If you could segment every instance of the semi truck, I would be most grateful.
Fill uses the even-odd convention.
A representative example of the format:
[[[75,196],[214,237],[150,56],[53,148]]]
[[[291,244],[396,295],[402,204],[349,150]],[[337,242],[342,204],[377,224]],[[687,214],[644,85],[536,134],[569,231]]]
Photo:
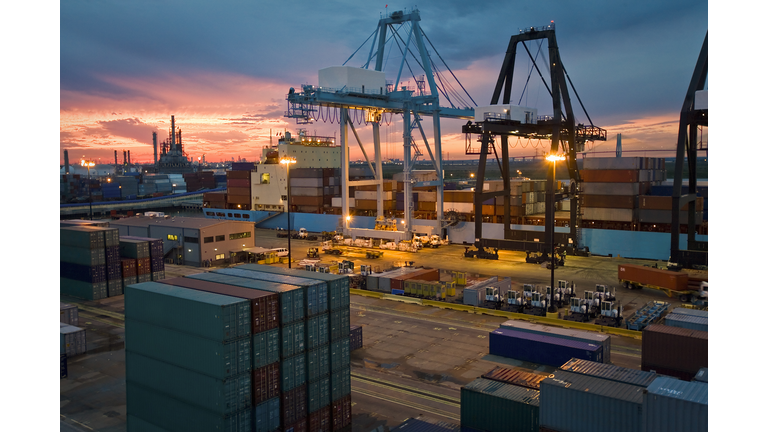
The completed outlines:
[[[637,289],[648,288],[662,291],[670,298],[678,297],[681,302],[690,302],[695,305],[707,306],[708,286],[707,281],[697,280],[689,280],[689,274],[682,272],[677,272],[650,267],[630,264],[618,264],[618,281],[627,289]]]

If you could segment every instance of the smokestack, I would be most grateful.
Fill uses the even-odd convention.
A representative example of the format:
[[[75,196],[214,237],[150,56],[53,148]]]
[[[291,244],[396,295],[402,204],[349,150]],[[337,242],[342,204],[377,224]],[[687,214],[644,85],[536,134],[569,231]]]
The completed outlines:
[[[114,152],[114,157],[116,168],[119,164],[118,161],[118,154],[116,149]]]
[[[127,153],[128,158],[128,162],[129,166],[131,164],[130,157],[130,151],[129,149]]]
[[[68,150],[65,149],[64,152],[64,170],[65,174],[70,174],[69,167],[69,163]]]
[[[621,137],[621,133],[617,134],[616,154],[616,157],[621,157],[622,152]]]
[[[152,132],[153,138],[154,158],[154,162],[155,166],[157,166],[158,158],[158,151],[157,136],[157,132]]]
[[[176,136],[175,123],[175,119],[173,115],[171,117],[171,150],[175,151],[176,149]]]
[[[181,131],[179,128],[178,132],[178,136],[177,149],[179,153],[183,153],[183,147],[182,142]]]
[[[126,165],[127,165],[127,153],[124,149],[123,154],[123,164]]]

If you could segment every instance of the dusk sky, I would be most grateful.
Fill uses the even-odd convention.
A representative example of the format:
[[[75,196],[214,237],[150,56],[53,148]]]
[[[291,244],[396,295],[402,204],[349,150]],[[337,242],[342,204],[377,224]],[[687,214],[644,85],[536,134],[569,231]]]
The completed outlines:
[[[411,4],[359,1],[210,2],[198,1],[106,1],[73,1],[60,3],[60,160],[67,148],[73,161],[83,156],[111,163],[114,151],[130,150],[133,162],[149,162],[152,158],[152,131],[158,131],[159,142],[167,138],[172,114],[183,131],[186,152],[195,160],[204,153],[208,162],[234,158],[257,159],[272,135],[305,127],[313,134],[338,137],[339,125],[320,122],[304,126],[284,117],[288,88],[318,83],[318,69],[343,64],[373,32],[382,14],[415,7]],[[554,20],[560,56],[594,124],[608,130],[608,141],[594,145],[594,151],[614,151],[617,133],[621,133],[624,150],[672,149],[675,144],[680,110],[708,25],[708,4],[701,1],[547,1],[537,2],[440,0],[419,2],[420,24],[430,41],[478,105],[488,105],[510,37],[522,28],[544,26]],[[442,120],[444,158],[465,158],[461,120]],[[537,107],[540,115],[552,113],[551,101],[535,70],[520,105]],[[402,120],[381,128],[385,156],[402,158]],[[519,46],[515,82],[523,85],[531,63]],[[548,148],[548,143],[531,143],[529,147],[512,149],[511,155],[526,156]],[[400,58],[393,51],[388,58],[386,79],[394,81]],[[370,48],[370,40],[347,65],[361,67]],[[584,124],[588,121],[571,90],[576,119]],[[351,158],[361,157],[355,143]],[[518,88],[511,97],[516,101],[522,97]],[[535,54],[539,46],[533,42],[528,48]],[[371,149],[370,134],[361,133]],[[545,41],[540,56],[548,53]]]

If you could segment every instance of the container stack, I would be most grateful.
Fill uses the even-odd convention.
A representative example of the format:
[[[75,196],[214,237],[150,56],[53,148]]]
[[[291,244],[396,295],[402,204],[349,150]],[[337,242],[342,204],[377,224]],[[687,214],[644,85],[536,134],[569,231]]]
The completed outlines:
[[[154,282],[147,282],[128,286],[125,291],[126,331],[126,394],[129,431],[143,431],[142,421],[169,432],[196,430],[249,431],[253,429],[252,382],[250,355],[251,351],[253,315],[250,300],[242,298]]]
[[[187,187],[186,182],[182,174],[168,174],[168,178],[171,188],[170,192],[175,193],[173,194],[186,193],[187,191]]]
[[[363,333],[362,326],[356,325],[352,325],[350,328],[350,352],[358,349],[362,348],[363,344]]]
[[[653,324],[643,329],[641,367],[642,371],[651,371],[685,380],[691,380],[701,368],[708,367],[708,332],[658,324]]]
[[[461,430],[497,432],[509,431],[532,432],[539,432],[540,391],[503,382],[483,378],[479,378],[461,388]]]
[[[102,228],[89,226],[73,226],[60,228],[60,289],[61,293],[88,300],[97,300],[108,297],[106,254],[105,237]]]
[[[118,176],[115,180],[116,183],[120,185],[120,191],[122,199],[126,200],[131,199],[136,199],[139,194],[138,187],[139,183],[137,177],[133,176]]]
[[[708,432],[708,384],[700,382],[687,382],[668,377],[659,377],[648,386],[643,396],[643,432]]]
[[[666,178],[666,171],[664,158],[622,157],[620,158],[585,158],[583,164],[583,169],[579,172],[582,179],[582,187],[581,203],[583,214],[583,221],[589,224],[584,227],[611,227],[610,223],[627,224],[639,222],[639,196],[646,195],[652,186],[661,184]]]
[[[204,189],[216,189],[216,180],[215,182],[213,171],[198,171],[191,173],[185,173],[182,175],[186,185],[187,192],[198,191]]]
[[[225,209],[227,202],[227,193],[223,191],[221,192],[208,192],[203,194],[203,200],[204,206],[208,208]]]
[[[74,326],[78,326],[79,323],[78,310],[77,306],[60,302],[60,322],[66,324]]]
[[[227,171],[227,181],[226,208],[250,210],[252,208],[251,197],[251,183],[252,169],[242,169],[234,170]]]
[[[129,285],[138,283],[137,264],[137,259],[121,257],[121,263],[123,279],[123,286],[126,287]]]
[[[138,240],[124,237],[120,239],[120,256],[124,258],[132,259],[136,260],[136,274],[138,283],[148,282],[152,280],[150,248],[150,243],[145,240]]]
[[[102,183],[101,187],[104,200],[118,200],[122,198],[122,193],[121,186],[118,182],[114,181],[109,181],[111,182]]]
[[[60,354],[64,354],[69,358],[87,352],[86,339],[86,333],[85,329],[61,322],[60,325]]]
[[[124,236],[120,239],[128,240],[132,240],[140,242],[146,242],[149,253],[149,267],[152,281],[160,280],[165,278],[164,257],[164,244],[162,239],[131,236]],[[125,250],[129,253],[132,253],[134,247],[129,247],[130,250]],[[142,251],[145,246],[141,246]]]
[[[304,213],[323,213],[331,209],[333,205],[333,198],[341,196],[341,186],[339,169],[333,168],[297,168],[291,170],[290,175],[291,199],[291,203],[295,210]]]

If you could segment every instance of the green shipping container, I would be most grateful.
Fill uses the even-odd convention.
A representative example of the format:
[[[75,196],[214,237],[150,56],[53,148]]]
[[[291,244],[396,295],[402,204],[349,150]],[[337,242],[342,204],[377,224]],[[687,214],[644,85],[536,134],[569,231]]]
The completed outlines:
[[[329,341],[330,330],[329,327],[329,315],[327,313],[308,318],[306,322],[306,335],[307,349],[312,349],[322,345],[327,345]]]
[[[105,249],[105,243],[103,233],[89,229],[93,227],[80,226],[60,227],[60,245],[78,247],[88,249]]]
[[[104,248],[100,249],[92,249],[83,247],[69,246],[62,244],[60,246],[60,261],[62,262],[73,263],[87,266],[106,265],[106,253]]]
[[[331,311],[330,316],[330,340],[332,341],[349,336],[350,322],[350,313],[349,309],[342,309],[340,310]]]
[[[267,265],[251,264],[247,264],[237,267],[243,269],[260,271],[261,272],[288,275],[317,280],[324,281],[328,284],[328,302],[330,310],[336,310],[349,307],[349,277],[345,275],[335,275],[296,269],[288,269],[273,267]]]
[[[282,325],[305,319],[304,297],[304,290],[295,286],[264,281],[212,272],[195,274],[186,276],[186,277],[213,282],[278,293],[280,300],[280,322]]]
[[[300,354],[293,357],[286,359],[281,362],[281,391],[284,393],[289,391],[306,383],[306,377],[307,373],[306,364],[306,354]]]
[[[107,281],[108,293],[108,297],[118,296],[123,294],[123,282],[122,278],[118,279],[110,280]]]
[[[347,367],[331,373],[331,398],[335,401],[343,397],[351,394],[351,386],[350,369],[348,365]]]
[[[147,282],[126,286],[125,291],[125,319],[132,319],[222,342],[232,341],[251,334],[251,306],[249,300],[153,282]]]
[[[505,432],[539,432],[539,391],[495,381],[480,378],[461,388],[461,427],[482,431]]]
[[[60,277],[60,293],[73,296],[79,298],[89,300],[98,300],[108,297],[108,287],[107,282],[92,283]]]
[[[308,381],[316,381],[323,377],[327,376],[330,372],[330,362],[331,358],[330,353],[330,345],[323,345],[307,352],[307,359]]]
[[[330,377],[327,376],[314,382],[310,381],[308,385],[308,411],[310,414],[331,404],[331,400]]]
[[[280,357],[284,359],[305,352],[305,323],[300,321],[285,325],[280,328],[280,341],[281,346],[280,353]]]
[[[350,344],[349,337],[347,334],[347,337],[338,339],[330,344],[331,350],[331,371],[337,371],[350,366]],[[338,398],[334,398],[335,401]]]
[[[126,372],[126,380],[133,382],[151,390],[165,394],[178,400],[221,415],[231,415],[241,410],[252,406],[252,374],[248,372],[223,380],[204,375],[128,351],[125,354]]]
[[[140,418],[169,432],[217,431],[224,432],[246,432],[251,431],[253,427],[252,420],[253,408],[247,408],[232,415],[224,416],[218,415],[210,411],[180,401],[165,394],[154,391],[126,379],[126,407],[127,415]]]
[[[252,336],[253,357],[253,369],[257,369],[276,362],[280,360],[280,328],[276,328],[270,330],[258,333]]]
[[[173,330],[131,319],[126,319],[125,326],[126,351],[132,352],[218,379],[226,379],[252,370],[252,338],[248,336],[226,343],[200,337],[195,335]]]
[[[132,415],[127,415],[127,432],[169,432],[165,429],[161,428],[142,419]]]

